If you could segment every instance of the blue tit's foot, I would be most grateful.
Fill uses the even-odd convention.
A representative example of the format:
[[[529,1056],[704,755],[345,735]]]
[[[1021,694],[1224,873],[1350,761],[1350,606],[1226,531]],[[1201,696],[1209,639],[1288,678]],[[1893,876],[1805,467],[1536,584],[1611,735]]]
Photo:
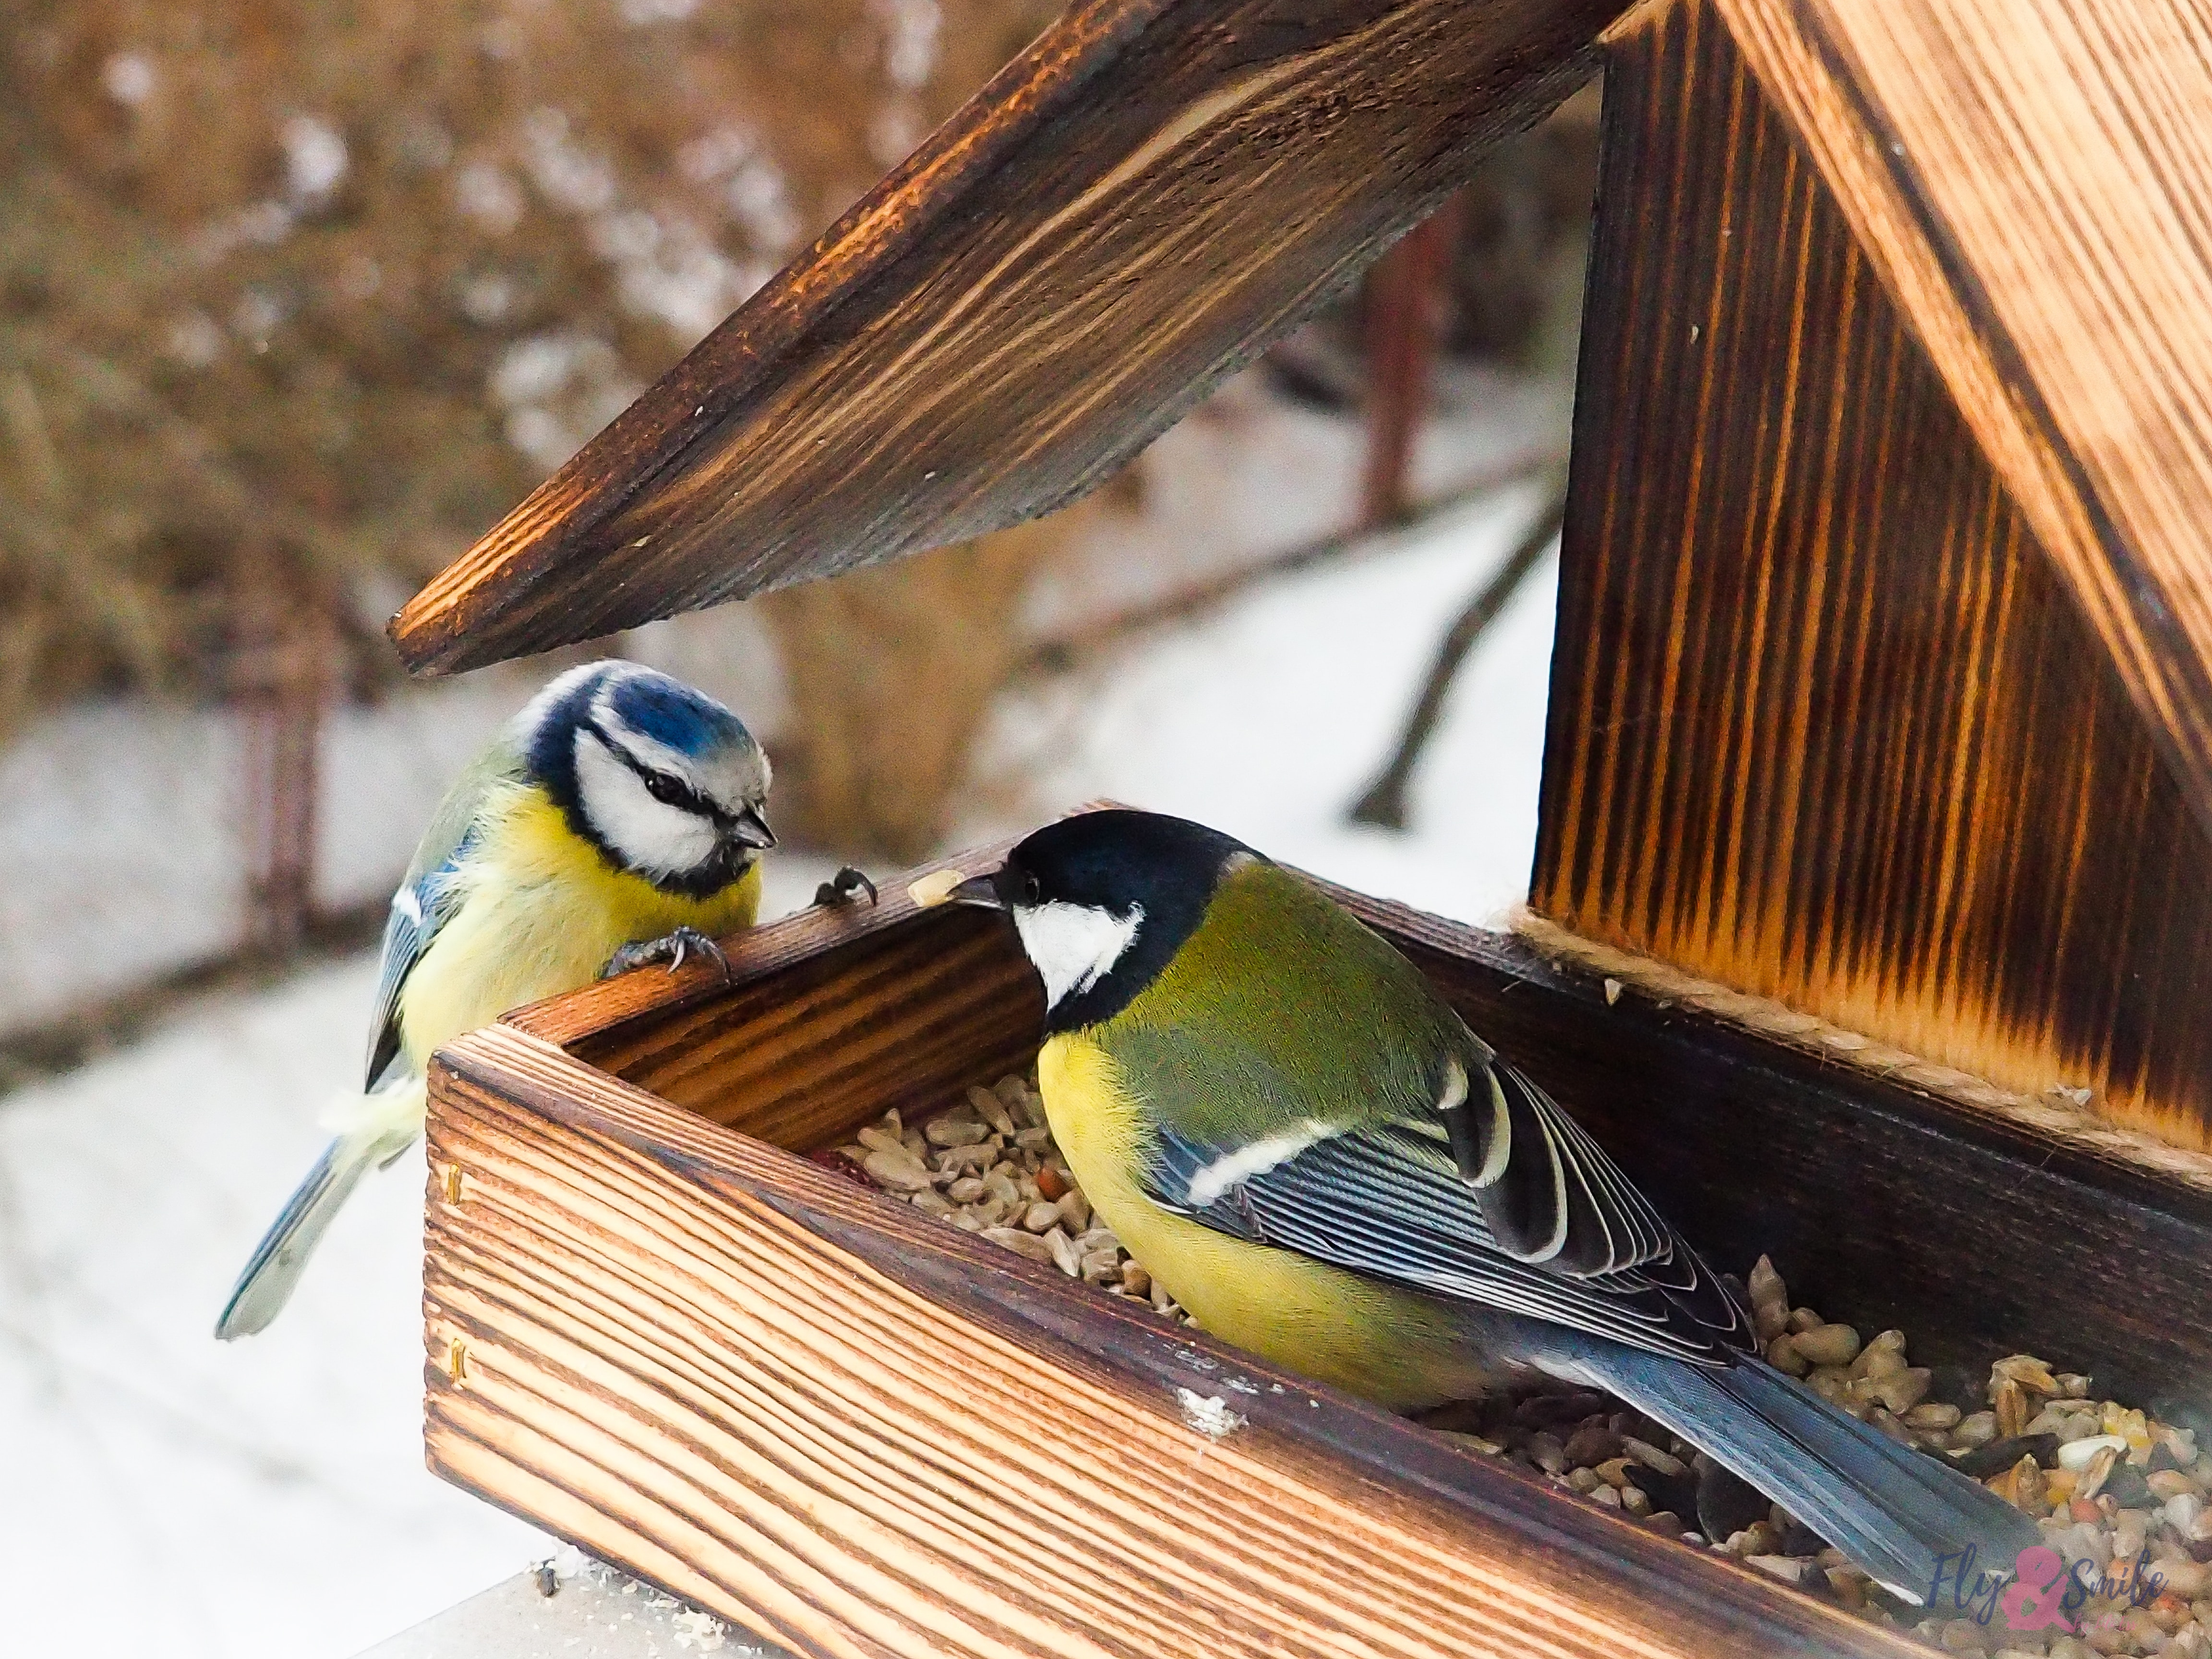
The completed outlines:
[[[715,963],[726,979],[731,971],[726,956],[714,940],[691,927],[683,926],[658,939],[626,944],[612,953],[599,977],[605,979],[654,963],[665,961],[672,974],[680,968],[692,952]]]
[[[872,881],[855,866],[845,866],[840,869],[833,879],[819,884],[814,901],[816,906],[842,907],[856,902],[859,894],[864,890],[871,907],[878,902],[878,890]]]

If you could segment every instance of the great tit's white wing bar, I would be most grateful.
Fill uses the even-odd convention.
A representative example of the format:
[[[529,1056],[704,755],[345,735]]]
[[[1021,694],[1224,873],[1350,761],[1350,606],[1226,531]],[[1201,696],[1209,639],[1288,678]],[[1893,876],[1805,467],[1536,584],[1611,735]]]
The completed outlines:
[[[1428,1125],[1408,1123],[1373,1126],[1328,1136],[1243,1177],[1204,1203],[1192,1201],[1216,1190],[1204,1176],[1239,1150],[1200,1145],[1169,1129],[1158,1132],[1147,1177],[1152,1197],[1225,1234],[1296,1250],[1321,1261],[1420,1290],[1528,1316],[1687,1361],[1717,1364],[1750,1348],[1750,1322],[1685,1242],[1662,1231],[1663,1247],[1640,1263],[1600,1273],[1571,1273],[1551,1263],[1522,1260],[1499,1249],[1477,1193]]]
[[[1478,1184],[1486,1217],[1501,1247],[1523,1259],[1547,1262],[1559,1271],[1574,1274],[1600,1274],[1668,1258],[1672,1253],[1672,1231],[1598,1145],[1537,1085],[1510,1066],[1497,1063],[1486,1078],[1511,1138],[1499,1179]]]

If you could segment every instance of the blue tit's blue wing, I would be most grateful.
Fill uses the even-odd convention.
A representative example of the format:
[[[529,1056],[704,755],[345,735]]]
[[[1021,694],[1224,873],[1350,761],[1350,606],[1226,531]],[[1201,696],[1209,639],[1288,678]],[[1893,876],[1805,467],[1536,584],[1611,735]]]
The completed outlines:
[[[1482,1164],[1469,1171],[1440,1115],[1418,1114],[1335,1127],[1240,1146],[1206,1145],[1169,1128],[1158,1129],[1146,1186],[1154,1200],[1231,1236],[1285,1248],[1367,1275],[1531,1317],[1691,1362],[1721,1363],[1752,1347],[1750,1321],[1734,1297],[1657,1215],[1596,1144],[1534,1085],[1503,1065],[1492,1065],[1499,1121],[1488,1127]],[[1489,1212],[1501,1210],[1525,1234],[1506,1249]]]
[[[401,1045],[399,998],[409,975],[460,902],[463,884],[455,878],[471,843],[465,840],[450,861],[402,886],[393,897],[383,935],[379,979],[370,1025],[371,1035],[364,1081],[365,1089],[374,1090],[396,1061]]]
[[[371,1020],[365,1088],[374,1089],[397,1059],[400,1047],[399,1000],[407,978],[466,895],[462,872],[498,795],[526,782],[525,760],[511,730],[493,741],[459,775],[443,798],[392,900],[383,937],[378,986]]]

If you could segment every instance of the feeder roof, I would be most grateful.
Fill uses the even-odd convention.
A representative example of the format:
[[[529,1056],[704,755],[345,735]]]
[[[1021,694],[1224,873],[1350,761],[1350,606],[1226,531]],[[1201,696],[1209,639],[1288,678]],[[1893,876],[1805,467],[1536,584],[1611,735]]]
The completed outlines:
[[[401,652],[417,669],[463,669],[968,538],[1051,509],[1096,484],[1438,202],[1490,142],[1539,118],[1586,76],[1620,0],[1098,0],[1065,16],[844,218],[410,604],[393,625]],[[2212,820],[2212,23],[2187,0],[1711,0],[1844,212],[2163,746],[2203,819]]]

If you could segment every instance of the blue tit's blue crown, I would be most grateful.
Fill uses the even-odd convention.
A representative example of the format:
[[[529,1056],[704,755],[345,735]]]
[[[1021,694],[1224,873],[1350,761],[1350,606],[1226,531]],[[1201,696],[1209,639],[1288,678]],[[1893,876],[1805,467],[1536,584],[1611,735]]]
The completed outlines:
[[[752,747],[750,734],[729,708],[685,684],[650,671],[620,678],[606,688],[605,708],[627,726],[681,753],[698,758],[730,746]]]

